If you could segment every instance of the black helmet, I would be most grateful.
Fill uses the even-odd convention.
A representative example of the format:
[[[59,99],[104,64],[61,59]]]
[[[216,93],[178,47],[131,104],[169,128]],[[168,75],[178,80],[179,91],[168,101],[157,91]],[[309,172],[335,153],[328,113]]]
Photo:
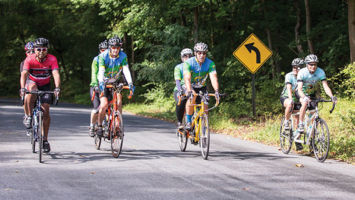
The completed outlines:
[[[293,66],[300,66],[304,64],[304,63],[303,59],[299,58],[295,58],[295,60],[294,58],[291,64]]]
[[[33,45],[35,46],[33,47],[46,47],[48,48],[49,43],[47,39],[43,38],[39,38],[35,40]]]
[[[107,40],[105,40],[99,44],[99,50],[103,49],[107,49],[108,47]]]
[[[305,57],[305,63],[307,64],[313,62],[319,63],[317,62],[319,62],[317,56],[313,54],[311,54]]]
[[[207,52],[208,50],[208,45],[202,42],[198,42],[200,43],[196,43],[194,47],[194,51],[197,52]]]
[[[110,38],[108,42],[109,47],[115,46],[117,47],[121,47],[122,43],[122,40],[117,36],[113,36],[115,37]]]

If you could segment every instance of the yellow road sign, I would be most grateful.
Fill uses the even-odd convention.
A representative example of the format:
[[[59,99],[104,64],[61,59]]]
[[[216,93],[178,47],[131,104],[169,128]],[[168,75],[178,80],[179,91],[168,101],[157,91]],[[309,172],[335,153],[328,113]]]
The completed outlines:
[[[270,57],[272,55],[272,51],[258,38],[252,33],[233,53],[233,54],[250,72],[254,74]]]

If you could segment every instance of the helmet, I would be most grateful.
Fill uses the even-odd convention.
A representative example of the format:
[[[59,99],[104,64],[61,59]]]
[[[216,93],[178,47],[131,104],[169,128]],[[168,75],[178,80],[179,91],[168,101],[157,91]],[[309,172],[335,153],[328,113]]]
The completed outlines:
[[[29,42],[25,44],[27,45],[24,46],[24,48],[25,51],[32,50],[33,50],[34,46],[33,48],[33,42]]]
[[[313,54],[311,54],[305,57],[305,63],[307,64],[313,62],[319,63],[317,62],[319,62],[317,56]]]
[[[108,42],[109,47],[116,46],[121,47],[122,43],[122,41],[119,37],[115,36],[111,38],[110,38]]]
[[[103,49],[107,49],[108,47],[107,40],[105,40],[99,44],[99,47],[98,45],[99,50]]]
[[[194,51],[196,52],[200,51],[203,52],[207,52],[208,50],[208,45],[204,43],[200,42],[198,43],[196,43],[194,47]]]
[[[191,57],[193,53],[191,49],[190,48],[186,48],[182,50],[180,54],[181,54],[181,57],[186,56],[190,56]]]
[[[299,66],[304,64],[304,63],[303,59],[299,58],[295,58],[295,60],[294,58],[291,64],[293,66]]]
[[[46,47],[48,48],[49,43],[47,39],[43,38],[39,38],[35,40],[34,43],[34,47]]]

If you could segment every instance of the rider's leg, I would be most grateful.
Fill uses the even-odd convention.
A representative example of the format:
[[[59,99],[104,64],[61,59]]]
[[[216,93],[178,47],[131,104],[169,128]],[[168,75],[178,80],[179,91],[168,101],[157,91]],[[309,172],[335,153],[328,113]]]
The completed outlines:
[[[100,100],[100,104],[98,118],[98,126],[102,126],[102,121],[104,120],[105,116],[106,110],[108,107],[108,98],[106,97],[101,97]]]
[[[32,94],[27,94],[25,95],[24,104],[24,111],[27,116],[31,116],[33,107],[34,107],[35,99],[36,96]],[[38,88],[34,81],[27,81],[26,84],[26,88],[29,92],[30,91],[38,90]]]
[[[42,104],[43,114],[43,124],[44,132],[43,139],[44,141],[48,139],[48,135],[50,124],[51,118],[50,120],[50,115],[49,111],[50,109],[50,105],[51,104],[45,103]]]
[[[305,114],[308,104],[308,102],[307,101],[303,101],[303,99],[301,99],[301,105],[299,119],[299,125],[298,127],[300,132],[303,132],[304,130],[304,122]]]
[[[287,98],[287,99],[284,100],[285,114],[285,118],[286,120],[290,120],[291,112],[290,112],[292,108],[293,104],[292,100],[291,100]]]

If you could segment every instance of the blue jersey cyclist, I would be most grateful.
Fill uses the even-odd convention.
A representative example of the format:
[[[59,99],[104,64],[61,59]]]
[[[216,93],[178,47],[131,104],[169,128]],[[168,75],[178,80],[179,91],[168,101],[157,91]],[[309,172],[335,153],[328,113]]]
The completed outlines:
[[[194,48],[194,52],[195,56],[188,59],[184,64],[183,68],[185,85],[186,85],[186,93],[189,98],[192,93],[199,93],[200,90],[204,93],[208,92],[207,91],[206,86],[206,80],[209,75],[212,85],[213,89],[215,90],[216,100],[219,101],[219,87],[216,69],[216,67],[213,61],[206,57],[208,50],[208,46],[204,43],[200,42],[195,44]],[[200,99],[196,99],[196,96],[194,96],[191,102],[187,100],[186,107],[186,129],[191,130],[191,125],[193,110],[193,105],[196,101],[200,101]],[[207,104],[206,109],[207,111]]]
[[[184,117],[185,107],[187,99],[183,99],[181,100],[180,105],[178,105],[179,99],[178,97],[182,95],[185,92],[186,88],[183,77],[183,66],[184,62],[188,60],[189,58],[193,56],[193,53],[191,49],[187,48],[186,48],[182,50],[180,54],[182,63],[179,64],[175,66],[174,71],[174,77],[176,85],[174,89],[174,98],[177,104],[176,105],[176,114],[178,122],[177,125],[178,125],[178,129],[183,129],[184,127],[182,123],[183,115]]]
[[[333,96],[332,92],[327,83],[325,72],[321,68],[317,67],[318,61],[319,63],[317,56],[313,54],[309,54],[305,59],[306,67],[300,70],[297,76],[298,85],[296,94],[299,98],[302,105],[300,111],[300,121],[298,127],[299,132],[304,132],[304,120],[305,114],[307,107],[310,102],[310,98],[315,96],[315,86],[317,82],[321,81],[325,92],[331,98],[333,102],[337,103],[337,97]]]
[[[100,94],[98,86],[98,82],[97,78],[99,69],[99,56],[96,56],[93,60],[91,67],[91,75],[90,92],[90,96],[93,106],[93,108],[91,112],[90,123],[89,136],[94,137],[95,130],[95,126],[97,123],[100,102],[100,98],[99,96]],[[108,47],[107,41],[105,40],[99,44],[99,53],[101,53],[105,51]]]
[[[116,36],[112,37],[114,38],[110,38],[108,42],[109,48],[105,51],[99,55],[99,69],[98,78],[100,93],[101,91],[100,98],[100,104],[98,120],[98,127],[97,132],[98,136],[102,136],[103,132],[102,127],[102,122],[109,102],[112,98],[111,94],[105,86],[104,80],[107,78],[115,78],[122,69],[125,79],[129,86],[131,92],[134,93],[134,88],[127,60],[127,55],[121,50],[122,40]],[[119,111],[122,113],[122,95],[117,93],[117,103]]]

